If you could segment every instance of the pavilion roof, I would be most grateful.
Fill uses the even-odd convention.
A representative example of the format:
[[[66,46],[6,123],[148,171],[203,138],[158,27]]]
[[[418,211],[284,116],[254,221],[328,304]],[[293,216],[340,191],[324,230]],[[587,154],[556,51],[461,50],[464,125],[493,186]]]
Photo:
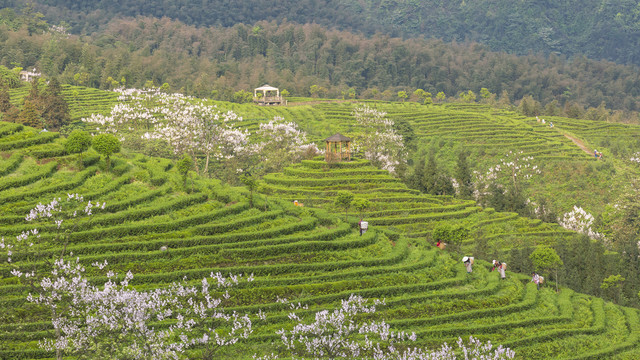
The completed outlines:
[[[264,85],[260,87],[255,89],[257,91],[276,91],[279,89],[274,87],[273,87],[267,84]]]
[[[351,138],[345,136],[339,133],[336,133],[336,134],[324,140],[326,142],[350,142],[351,140]]]

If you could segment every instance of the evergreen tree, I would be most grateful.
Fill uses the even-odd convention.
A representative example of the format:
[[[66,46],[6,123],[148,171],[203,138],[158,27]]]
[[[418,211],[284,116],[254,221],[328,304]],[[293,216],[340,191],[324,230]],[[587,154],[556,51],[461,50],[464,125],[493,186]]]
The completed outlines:
[[[445,173],[439,173],[436,178],[436,183],[435,181],[433,193],[437,195],[455,195],[455,189],[449,176]]]
[[[428,158],[421,182],[421,186],[424,192],[431,194],[436,194],[436,183],[438,175],[438,167],[436,159],[433,150],[429,154]]]
[[[48,86],[42,97],[42,113],[46,126],[53,130],[57,130],[64,125],[69,123],[70,117],[68,105],[62,94],[62,87],[56,78],[52,78],[49,82]]]
[[[10,96],[8,91],[6,87],[2,86],[0,89],[0,112],[4,113],[8,111],[12,106],[10,102]]]
[[[621,304],[627,306],[639,306],[639,300],[638,293],[640,290],[640,262],[639,260],[640,252],[638,248],[637,238],[624,240],[624,249],[621,253],[621,265],[620,273],[626,280],[622,285],[622,299]]]
[[[422,184],[425,172],[425,157],[422,153],[416,163],[413,175],[409,179],[409,186],[414,189],[416,189],[425,192],[425,190]]]
[[[495,183],[491,183],[488,188],[490,194],[487,201],[489,206],[494,208],[497,211],[503,211],[505,208],[505,195],[503,189]]]
[[[31,82],[31,86],[28,94],[25,98],[25,101],[29,101],[33,104],[39,107],[40,106],[41,96],[42,96],[40,88],[40,82],[38,78],[34,78]]]
[[[461,151],[458,155],[455,177],[459,185],[459,196],[464,199],[471,199],[473,195],[473,185],[471,173],[468,163],[467,158],[468,155],[466,151]]]
[[[33,127],[38,128],[42,128],[43,122],[41,116],[37,107],[34,103],[28,100],[25,100],[23,107],[18,116],[16,122],[24,125]]]

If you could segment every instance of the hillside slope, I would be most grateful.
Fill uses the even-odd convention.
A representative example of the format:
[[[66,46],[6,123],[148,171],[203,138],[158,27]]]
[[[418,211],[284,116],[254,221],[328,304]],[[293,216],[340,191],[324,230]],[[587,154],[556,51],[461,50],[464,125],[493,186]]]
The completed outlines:
[[[40,0],[41,8],[48,18],[70,22],[78,33],[90,31],[103,22],[118,16],[147,16],[177,19],[190,25],[231,27],[239,23],[249,24],[264,20],[287,20],[301,24],[312,23],[371,35],[378,32],[400,37],[433,37],[451,41],[475,41],[489,45],[490,49],[523,55],[531,53],[557,53],[569,56],[580,54],[596,59],[605,59],[622,63],[640,64],[637,42],[638,26],[637,4],[631,1],[574,0],[561,2],[489,0],[473,1],[391,1],[385,0],[359,1],[355,0],[289,1],[270,2],[265,6],[257,6],[251,1],[223,1],[219,0],[197,1],[149,1],[130,0],[113,3],[98,1]]]
[[[631,359],[640,355],[638,309],[623,308],[564,288],[557,294],[548,286],[538,291],[528,278],[509,273],[507,281],[499,281],[497,273],[488,272],[489,264],[479,259],[472,274],[468,275],[459,260],[419,239],[413,240],[383,227],[407,216],[396,212],[404,211],[428,218],[430,208],[436,217],[471,205],[451,198],[418,195],[361,161],[324,171],[316,160],[289,168],[287,176],[275,176],[265,179],[274,189],[278,181],[290,183],[292,178],[311,186],[329,186],[334,176],[343,187],[350,178],[367,194],[362,178],[378,179],[379,190],[368,195],[381,206],[368,233],[359,237],[353,216],[348,222],[323,210],[298,207],[276,200],[283,195],[259,197],[251,209],[242,189],[224,188],[215,180],[195,179],[195,192],[185,193],[171,162],[130,153],[115,159],[113,173],[106,173],[96,155],[87,154],[84,169],[75,170],[75,157],[42,154],[37,147],[55,142],[58,134],[41,134],[16,125],[1,123],[0,198],[0,233],[7,238],[35,226],[41,229],[42,238],[33,257],[14,256],[14,264],[39,266],[47,258],[61,251],[54,238],[55,225],[42,221],[26,224],[23,218],[35,204],[69,193],[81,193],[88,199],[106,202],[105,209],[96,211],[91,221],[78,220],[76,230],[70,235],[68,249],[84,264],[108,259],[109,269],[121,273],[131,270],[136,274],[130,285],[142,289],[165,286],[186,276],[190,284],[213,272],[255,274],[255,282],[237,287],[223,305],[229,310],[254,313],[260,309],[268,314],[267,321],[256,321],[251,339],[218,354],[218,358],[238,359],[278,351],[275,330],[290,327],[291,303],[307,306],[294,312],[305,317],[320,309],[331,309],[351,294],[387,300],[373,318],[387,320],[394,329],[417,332],[417,345],[433,346],[471,335],[513,348],[521,359],[585,359],[596,358]],[[9,273],[10,266],[3,262],[0,271],[0,358],[50,358],[53,354],[37,348],[37,341],[54,335],[46,314],[24,300],[30,288],[20,285]],[[91,281],[105,281],[97,268],[88,270]],[[500,215],[485,210],[488,222],[499,222]],[[523,227],[548,226],[524,222]],[[314,192],[319,199],[331,194]],[[472,207],[472,215],[480,210]],[[197,348],[189,356],[197,356]]]

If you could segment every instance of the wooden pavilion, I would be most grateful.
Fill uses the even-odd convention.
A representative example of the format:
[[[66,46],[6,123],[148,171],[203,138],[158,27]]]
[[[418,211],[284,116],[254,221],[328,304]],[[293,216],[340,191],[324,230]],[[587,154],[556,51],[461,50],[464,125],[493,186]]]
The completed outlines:
[[[345,136],[337,132],[336,134],[324,140],[326,144],[325,155],[325,161],[341,161],[345,159],[350,161],[350,146],[351,138]]]
[[[253,100],[255,104],[262,105],[286,105],[286,100],[280,94],[279,89],[266,84],[258,88],[254,89],[254,96]],[[261,96],[257,95],[261,92]]]

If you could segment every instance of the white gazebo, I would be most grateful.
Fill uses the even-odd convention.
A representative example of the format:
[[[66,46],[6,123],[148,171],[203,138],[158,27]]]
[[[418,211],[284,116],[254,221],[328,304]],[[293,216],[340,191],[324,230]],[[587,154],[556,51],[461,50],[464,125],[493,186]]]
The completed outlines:
[[[254,89],[254,102],[260,105],[286,105],[286,100],[280,94],[279,89],[266,84],[258,88]],[[261,96],[257,95],[261,92]]]
[[[37,72],[35,67],[32,71],[20,71],[19,74],[21,80],[29,82],[33,80],[34,78],[42,76],[41,75],[41,73]]]

